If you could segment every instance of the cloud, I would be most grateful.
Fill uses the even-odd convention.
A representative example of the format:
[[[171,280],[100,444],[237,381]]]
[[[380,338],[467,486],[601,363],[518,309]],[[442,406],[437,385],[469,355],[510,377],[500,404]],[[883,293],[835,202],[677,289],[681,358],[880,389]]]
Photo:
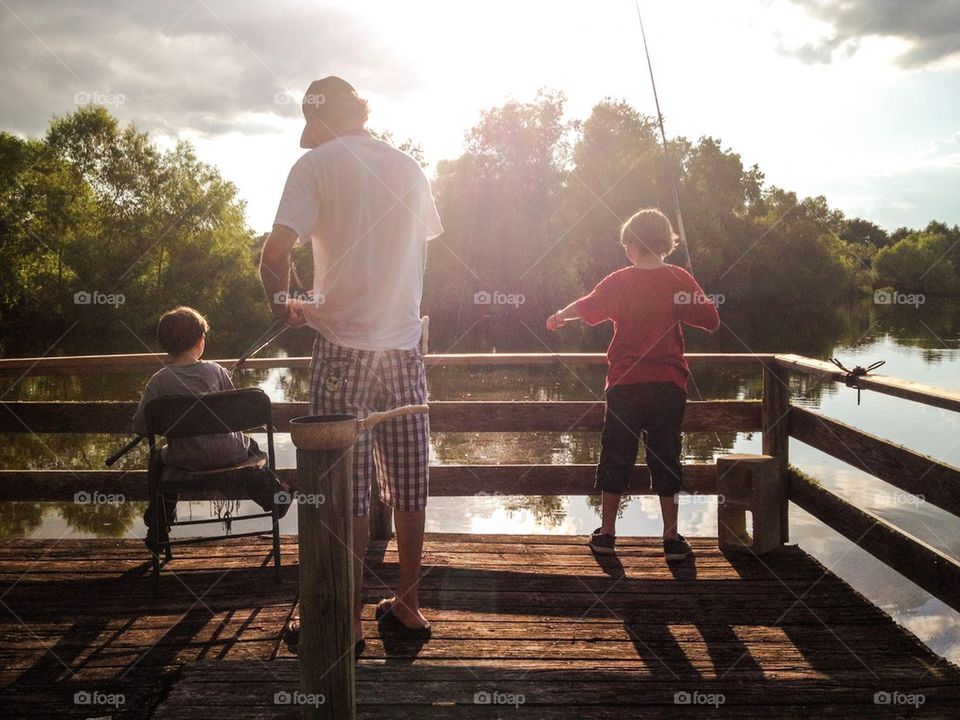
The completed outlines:
[[[949,167],[960,168],[960,130],[952,134],[949,138],[933,140],[924,156],[924,160],[926,164],[932,167]]]
[[[788,50],[782,49],[808,63],[830,63],[837,55],[850,56],[858,51],[862,39],[870,37],[898,38],[909,44],[909,48],[896,59],[903,68],[916,68],[960,54],[960,0],[808,0],[789,0],[805,9],[810,16],[829,25],[831,32],[815,41]]]
[[[405,60],[386,52],[379,31],[347,9],[281,0],[268,3],[243,3],[226,0],[176,0],[164,3],[119,1],[84,3],[62,0],[41,3],[5,1],[0,7],[0,61],[5,69],[0,78],[0,128],[32,135],[43,133],[52,115],[63,115],[87,98],[100,99],[121,119],[134,121],[142,129],[173,135],[189,130],[211,136],[230,131],[257,132],[276,126],[283,117],[299,117],[299,102],[289,102],[291,94],[303,93],[310,80],[329,74],[342,75],[364,93],[396,98],[411,90],[417,78]]]

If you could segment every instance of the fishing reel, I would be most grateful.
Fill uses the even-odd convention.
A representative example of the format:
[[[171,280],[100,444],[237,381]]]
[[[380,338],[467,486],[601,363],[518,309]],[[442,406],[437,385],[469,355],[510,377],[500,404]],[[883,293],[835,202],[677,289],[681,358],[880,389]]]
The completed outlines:
[[[857,389],[857,404],[860,405],[860,395],[862,388],[858,383],[858,379],[867,375],[872,371],[884,365],[886,361],[882,360],[873,363],[866,367],[858,365],[851,369],[847,368],[837,358],[831,358],[831,362],[844,372],[844,382],[847,387],[851,387]]]

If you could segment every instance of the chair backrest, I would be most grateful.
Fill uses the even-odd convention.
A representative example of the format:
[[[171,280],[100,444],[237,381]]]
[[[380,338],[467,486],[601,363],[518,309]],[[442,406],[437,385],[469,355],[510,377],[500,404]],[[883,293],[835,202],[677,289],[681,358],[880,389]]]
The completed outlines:
[[[242,431],[265,426],[272,438],[272,415],[269,395],[257,388],[243,389],[194,395],[163,395],[149,402],[144,409],[147,432],[149,436],[186,437]]]

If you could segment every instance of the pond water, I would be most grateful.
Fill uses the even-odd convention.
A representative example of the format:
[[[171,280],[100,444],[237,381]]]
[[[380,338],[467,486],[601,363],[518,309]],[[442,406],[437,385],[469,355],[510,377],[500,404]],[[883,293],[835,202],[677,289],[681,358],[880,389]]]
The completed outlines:
[[[722,308],[726,329],[714,338],[688,333],[688,351],[793,352],[821,358],[838,357],[848,366],[884,360],[883,374],[960,391],[960,310],[956,303],[932,302],[918,308],[887,307],[868,304],[826,309]],[[960,663],[960,615],[792,504],[790,510],[791,542],[795,542],[921,638],[938,654]],[[960,466],[960,415],[865,391],[858,406],[856,391],[835,383],[817,384],[797,378],[791,383],[795,402],[955,466]],[[427,530],[441,532],[587,534],[599,524],[598,500],[586,497],[481,495],[463,498],[436,498],[428,508]],[[960,559],[960,523],[956,517],[792,439],[790,447],[791,462],[855,505],[874,513],[951,556]],[[585,400],[602,398],[604,367],[431,368],[427,374],[431,400]],[[598,435],[591,433],[435,433],[430,443],[433,463],[595,463],[599,454]],[[142,503],[91,506],[72,503],[0,503],[0,537],[70,538],[143,536]],[[8,435],[0,447],[0,468],[98,468],[123,439],[115,436]],[[137,399],[149,372],[102,375],[28,377],[7,388],[3,399]],[[760,375],[757,367],[696,367],[690,398],[760,398]],[[684,436],[686,460],[708,460],[723,452],[760,452],[760,433],[697,433]],[[262,387],[276,400],[307,400],[305,371],[245,371],[237,384]],[[656,497],[638,497],[627,501],[617,530],[622,535],[659,535],[661,528]],[[716,501],[708,497],[686,497],[681,502],[680,529],[686,536],[716,536]],[[554,340],[551,350],[598,351],[606,345],[604,330],[588,334],[575,329]],[[433,329],[433,352],[483,351],[487,339],[450,332],[446,338]],[[181,503],[181,517],[224,517],[249,509],[247,503]],[[296,456],[287,436],[278,436],[278,465],[292,468]],[[121,467],[144,467],[145,452],[141,448],[121,460]],[[308,340],[294,337],[283,352],[307,354]],[[282,520],[283,533],[296,533],[296,512]]]

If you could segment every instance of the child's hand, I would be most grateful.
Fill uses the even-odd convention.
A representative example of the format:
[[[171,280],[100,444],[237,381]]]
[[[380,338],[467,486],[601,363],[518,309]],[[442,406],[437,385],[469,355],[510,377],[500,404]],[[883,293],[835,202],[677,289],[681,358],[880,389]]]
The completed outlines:
[[[556,331],[566,323],[559,315],[559,313],[555,313],[548,317],[546,321],[546,328],[550,331]]]

